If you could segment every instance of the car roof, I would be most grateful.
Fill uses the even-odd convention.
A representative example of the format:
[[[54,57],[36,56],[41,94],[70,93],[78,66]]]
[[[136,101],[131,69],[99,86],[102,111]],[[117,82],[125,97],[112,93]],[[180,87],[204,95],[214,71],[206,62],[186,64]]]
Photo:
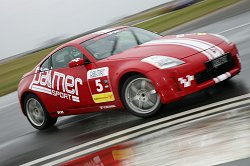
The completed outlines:
[[[105,34],[121,29],[128,28],[128,26],[116,26],[118,27],[113,27],[105,29],[91,33],[75,39],[65,43],[61,45],[54,50],[47,56],[46,57],[45,59],[49,56],[53,54],[57,51],[65,47],[74,45],[78,45],[86,41],[102,35]]]
[[[85,35],[81,37],[68,42],[62,45],[66,46],[64,45],[80,44],[86,41],[102,35],[105,34],[109,33],[113,31],[115,31],[121,29],[128,28],[128,26],[117,26],[119,27],[114,27],[105,29],[98,31]]]

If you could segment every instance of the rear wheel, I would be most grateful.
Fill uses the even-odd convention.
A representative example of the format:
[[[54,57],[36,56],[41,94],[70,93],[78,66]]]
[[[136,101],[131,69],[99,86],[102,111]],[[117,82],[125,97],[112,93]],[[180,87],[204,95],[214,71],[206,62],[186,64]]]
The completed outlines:
[[[26,113],[27,118],[33,127],[39,130],[47,129],[47,128],[51,127],[57,122],[57,118],[52,118],[48,113],[45,107],[38,97],[32,94],[31,94],[27,96],[26,97],[24,101],[24,106]]]
[[[153,85],[149,79],[139,75],[135,75],[127,79],[124,84],[122,88],[122,92],[121,96],[124,104],[127,110],[128,110],[133,114],[140,117],[148,117],[153,115],[159,110],[161,106],[160,97],[156,91]]]

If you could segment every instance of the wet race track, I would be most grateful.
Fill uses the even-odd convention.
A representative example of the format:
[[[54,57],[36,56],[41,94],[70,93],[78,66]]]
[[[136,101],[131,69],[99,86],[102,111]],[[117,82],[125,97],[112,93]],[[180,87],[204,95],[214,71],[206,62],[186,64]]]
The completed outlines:
[[[124,111],[112,111],[103,113],[64,117],[59,120],[56,126],[46,131],[38,131],[32,128],[32,127],[21,113],[17,100],[16,93],[0,98],[0,165],[41,165],[45,164],[50,165],[57,165],[90,153],[97,152],[87,159],[97,163],[106,162],[101,160],[103,154],[108,155],[112,155],[116,162],[121,161],[123,165],[212,165],[216,164],[233,165],[250,165],[250,53],[250,1],[241,1],[240,3],[232,7],[220,11],[165,33],[166,34],[173,34],[199,32],[219,33],[225,36],[237,44],[240,54],[242,62],[242,69],[241,73],[232,79],[201,92],[189,96],[180,101],[164,106],[157,116],[146,120],[135,117]],[[74,160],[68,164],[74,164]]]

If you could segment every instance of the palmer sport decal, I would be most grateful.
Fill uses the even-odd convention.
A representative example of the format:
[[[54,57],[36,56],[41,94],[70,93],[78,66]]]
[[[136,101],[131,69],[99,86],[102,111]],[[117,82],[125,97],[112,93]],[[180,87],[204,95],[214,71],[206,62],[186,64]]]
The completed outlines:
[[[173,38],[175,39],[170,39],[156,40],[149,42],[148,42],[143,45],[153,45],[164,44],[177,45],[187,47],[203,53],[206,57],[210,60],[214,59],[225,54],[223,50],[217,46],[211,43],[204,41],[195,39],[187,38]]]
[[[80,100],[78,90],[78,86],[83,84],[82,79],[78,78],[74,78],[74,77],[69,75],[65,75],[65,74],[50,70],[48,71],[40,72],[39,73],[40,69],[38,66],[35,73],[32,81],[29,87],[31,90],[39,92],[44,93],[58,97],[76,102],[80,102]]]
[[[87,78],[90,91],[92,95],[92,97],[95,103],[101,103],[105,102],[114,101],[115,99],[113,94],[111,85],[109,79],[109,69],[108,67],[105,67],[101,68],[90,70],[87,73]]]

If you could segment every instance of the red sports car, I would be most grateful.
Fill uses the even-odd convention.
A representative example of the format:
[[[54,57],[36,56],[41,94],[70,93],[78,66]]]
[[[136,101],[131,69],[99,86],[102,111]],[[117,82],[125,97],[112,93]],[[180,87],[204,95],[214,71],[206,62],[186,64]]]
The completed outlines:
[[[56,123],[58,117],[67,115],[78,114],[124,108],[136,116],[147,117],[156,113],[160,108],[162,104],[166,104],[178,100],[184,96],[204,89],[234,76],[240,72],[241,68],[239,56],[236,45],[220,35],[202,33],[192,34],[186,34],[163,37],[157,34],[141,29],[133,27],[117,27],[96,32],[82,37],[64,44],[56,49],[47,56],[30,72],[24,75],[19,83],[18,92],[21,107],[23,112],[27,117],[32,126],[38,129],[45,129],[52,126]]]

